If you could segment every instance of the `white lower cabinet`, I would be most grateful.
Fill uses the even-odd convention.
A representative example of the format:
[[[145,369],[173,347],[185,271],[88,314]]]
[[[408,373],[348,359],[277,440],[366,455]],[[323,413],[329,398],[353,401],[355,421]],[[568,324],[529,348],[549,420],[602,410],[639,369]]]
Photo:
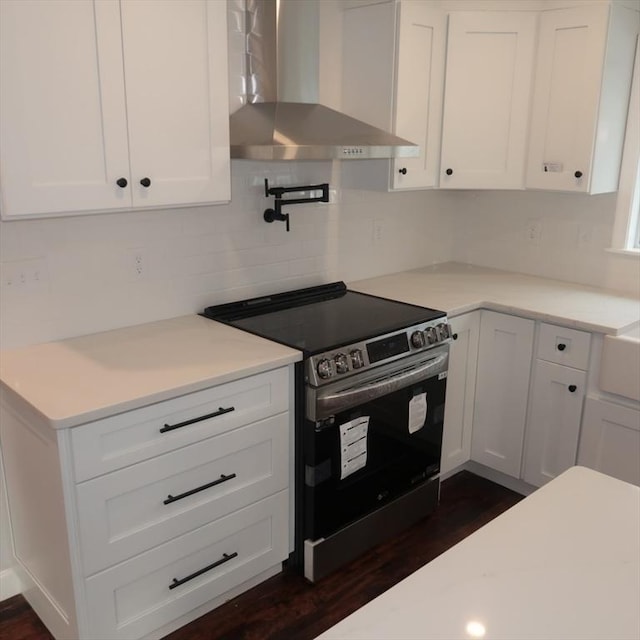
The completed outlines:
[[[541,486],[575,464],[586,380],[586,372],[537,359],[533,374],[530,409],[527,421],[522,476],[523,480],[535,486]]]
[[[520,477],[521,462],[525,427],[534,331],[534,321],[489,311],[482,311],[479,344],[472,442],[472,460],[516,478]]]
[[[585,407],[577,459],[577,463],[634,484],[640,485],[640,409],[617,404],[593,397],[587,397]]]
[[[87,605],[91,618],[92,637],[114,640],[141,637],[217,597],[282,561],[288,553],[287,523],[288,513],[288,491],[284,491],[154,548],[128,561],[114,566],[86,580]]]
[[[471,443],[475,394],[476,373],[480,322],[480,312],[477,311],[450,319],[453,340],[450,347],[442,450],[441,465],[441,475],[446,474],[469,460],[471,455]]]
[[[56,638],[107,640],[160,637],[280,570],[289,552],[289,487],[291,420],[289,400],[291,368],[284,367],[71,428],[55,430],[10,394],[2,395],[2,446],[17,565],[25,597]]]
[[[483,310],[481,318],[473,423],[472,460],[494,470],[535,486],[541,486],[576,463],[577,452],[590,351],[591,335],[587,332]]]

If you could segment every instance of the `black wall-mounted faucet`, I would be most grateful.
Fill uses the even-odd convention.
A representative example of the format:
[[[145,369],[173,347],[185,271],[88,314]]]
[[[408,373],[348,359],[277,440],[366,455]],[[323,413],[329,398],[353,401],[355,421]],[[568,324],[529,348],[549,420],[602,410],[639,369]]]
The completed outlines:
[[[288,233],[290,229],[289,222],[289,213],[282,213],[282,206],[318,202],[329,202],[329,184],[325,183],[316,185],[312,185],[292,187],[269,187],[268,179],[265,179],[265,197],[275,196],[274,208],[269,208],[265,210],[263,216],[265,221],[269,223],[276,221],[284,221],[286,224],[286,230]],[[310,191],[316,190],[322,190],[322,196],[313,198],[304,198],[282,199],[284,193]]]

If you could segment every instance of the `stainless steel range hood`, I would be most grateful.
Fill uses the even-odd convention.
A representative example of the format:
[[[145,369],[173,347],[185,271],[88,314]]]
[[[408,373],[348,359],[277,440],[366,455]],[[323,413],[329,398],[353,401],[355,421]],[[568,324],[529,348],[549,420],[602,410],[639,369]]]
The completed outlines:
[[[272,160],[321,160],[414,157],[419,154],[419,147],[406,140],[318,103],[319,83],[319,13],[321,0],[246,0],[245,17],[246,46],[245,63],[245,104],[230,117],[231,158],[239,159]]]

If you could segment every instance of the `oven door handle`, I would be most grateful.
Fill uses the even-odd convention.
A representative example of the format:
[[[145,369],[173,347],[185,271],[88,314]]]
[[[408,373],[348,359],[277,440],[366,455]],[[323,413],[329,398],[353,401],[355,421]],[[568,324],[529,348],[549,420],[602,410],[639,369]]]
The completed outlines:
[[[446,370],[446,364],[448,357],[448,353],[443,353],[429,360],[423,365],[403,371],[396,375],[386,376],[365,384],[325,395],[319,394],[316,398],[316,419],[334,414],[346,409],[375,399],[412,385]]]

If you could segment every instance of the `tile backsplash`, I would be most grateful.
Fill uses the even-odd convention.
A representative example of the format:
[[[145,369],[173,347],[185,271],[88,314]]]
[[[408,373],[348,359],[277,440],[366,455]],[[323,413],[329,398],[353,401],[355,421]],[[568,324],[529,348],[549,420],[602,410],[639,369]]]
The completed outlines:
[[[393,194],[340,190],[338,162],[291,163],[232,162],[232,202],[225,205],[15,221],[0,223],[0,342],[3,348],[69,337],[201,311],[206,305],[341,279],[351,280],[447,260],[451,256],[452,220],[447,213],[448,199],[445,194],[418,192]],[[332,203],[289,206],[292,230],[287,234],[284,223],[265,223],[261,214],[274,200],[264,196],[264,178],[274,185],[291,185],[330,182]]]

